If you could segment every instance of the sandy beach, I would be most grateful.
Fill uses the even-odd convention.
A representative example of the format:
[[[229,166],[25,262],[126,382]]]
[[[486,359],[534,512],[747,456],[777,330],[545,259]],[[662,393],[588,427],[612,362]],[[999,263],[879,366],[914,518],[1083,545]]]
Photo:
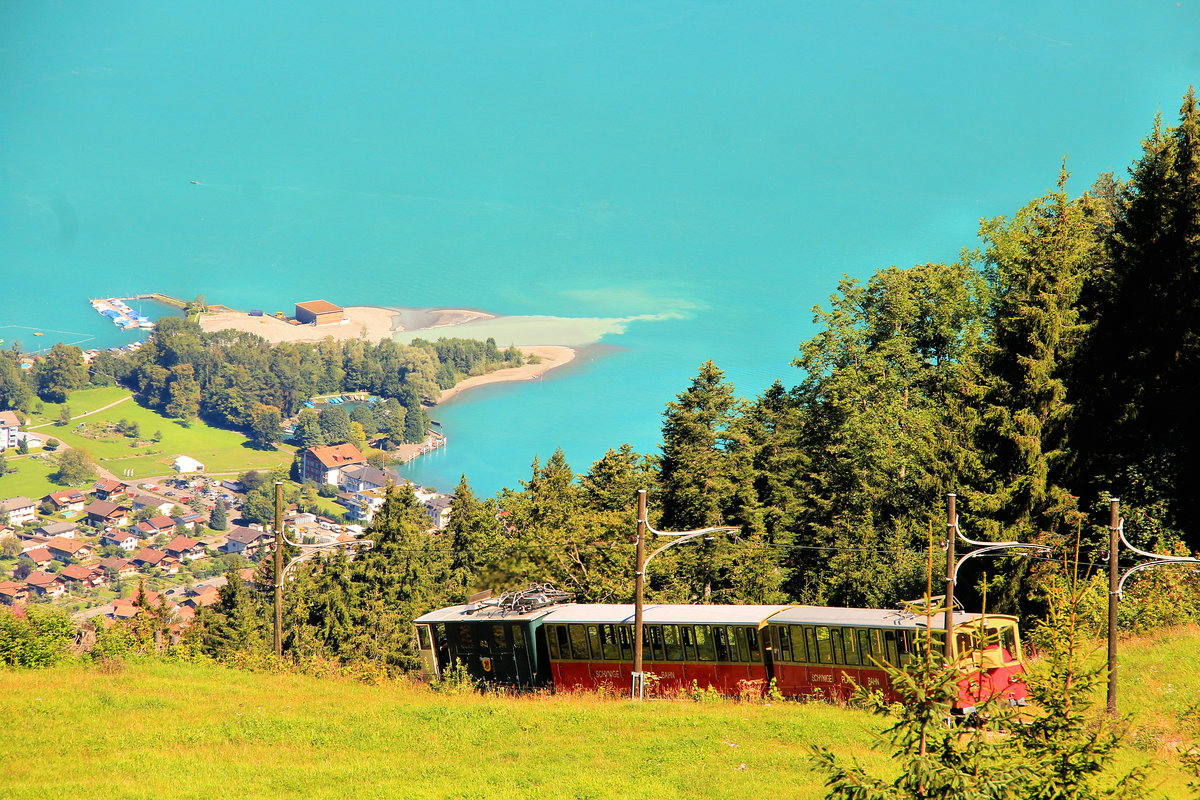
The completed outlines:
[[[481,376],[472,377],[460,382],[450,389],[441,391],[441,403],[465,390],[479,386],[495,383],[514,381],[537,380],[547,371],[563,366],[575,358],[576,352],[573,348],[556,345],[541,345],[539,346],[517,346],[527,357],[535,355],[540,358],[540,363],[528,364],[517,367],[495,371]]]
[[[254,333],[273,343],[286,342],[318,342],[328,337],[339,341],[362,338],[368,341],[375,342],[392,337],[397,332],[429,330],[453,326],[476,320],[494,318],[489,313],[466,309],[432,309],[428,310],[396,309],[372,306],[351,306],[344,309],[346,318],[344,322],[321,325],[299,325],[270,316],[254,317],[242,312],[207,313],[200,316],[199,324],[204,331],[236,330]],[[412,327],[403,324],[407,319]]]
[[[308,324],[299,325],[270,316],[252,317],[243,312],[206,313],[200,316],[199,324],[204,331],[237,330],[255,334],[273,343],[286,342],[318,342],[329,337],[339,341],[361,338],[373,342],[391,338],[398,332],[408,332],[417,336],[426,331],[435,332],[435,337],[454,337],[454,327],[478,320],[494,319],[494,315],[471,309],[394,309],[371,306],[351,306],[344,309],[346,318],[343,322],[316,326]],[[538,379],[545,372],[570,362],[577,354],[571,347],[556,345],[518,346],[526,356],[539,356],[540,363],[500,370],[480,376],[469,378],[441,393],[441,401],[446,400],[467,389],[492,383]]]

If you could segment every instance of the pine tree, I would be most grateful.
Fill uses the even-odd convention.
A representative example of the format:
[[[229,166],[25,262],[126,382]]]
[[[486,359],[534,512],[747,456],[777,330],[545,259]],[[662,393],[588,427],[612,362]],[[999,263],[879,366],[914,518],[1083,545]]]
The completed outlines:
[[[209,521],[209,527],[215,531],[225,531],[228,527],[228,514],[226,505],[223,498],[218,498],[215,503]]]
[[[1165,129],[1157,119],[1121,195],[1121,207],[1110,242],[1111,264],[1095,276],[1085,290],[1086,314],[1091,326],[1071,386],[1079,404],[1073,437],[1081,455],[1074,473],[1077,489],[1091,493],[1104,488],[1136,505],[1159,493],[1170,499],[1167,522],[1188,531],[1190,544],[1200,543],[1200,533],[1183,506],[1200,491],[1200,426],[1193,408],[1196,377],[1200,372],[1200,116],[1194,92],[1190,87],[1181,105],[1179,125]]]
[[[465,596],[488,587],[481,582],[490,578],[490,569],[497,557],[496,551],[501,539],[501,527],[496,518],[496,510],[493,504],[482,502],[475,496],[464,473],[453,495],[450,519],[444,534],[450,540],[450,581],[457,590],[450,600],[458,602],[465,601]]]

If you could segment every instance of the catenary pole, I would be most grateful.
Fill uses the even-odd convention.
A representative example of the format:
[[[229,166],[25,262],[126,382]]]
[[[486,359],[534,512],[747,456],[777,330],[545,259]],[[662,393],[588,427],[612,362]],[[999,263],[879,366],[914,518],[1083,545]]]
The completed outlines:
[[[635,574],[635,609],[634,660],[631,693],[634,698],[641,700],[644,696],[643,652],[644,644],[643,617],[643,603],[645,562],[645,541],[647,522],[647,498],[645,488],[637,491],[638,514],[637,527]]]
[[[1107,711],[1111,714],[1117,714],[1117,612],[1119,597],[1118,577],[1119,573],[1118,555],[1120,523],[1119,516],[1119,500],[1112,497],[1110,520],[1108,623],[1108,662]]]
[[[282,657],[282,610],[283,564],[282,506],[283,488],[283,483],[278,481],[274,483],[275,493],[274,534],[274,650],[277,659]]]
[[[952,657],[953,637],[953,619],[954,597],[956,584],[955,541],[957,533],[956,494],[950,492],[947,496],[946,551],[946,585],[944,601],[945,606],[944,615],[944,657],[948,663]]]

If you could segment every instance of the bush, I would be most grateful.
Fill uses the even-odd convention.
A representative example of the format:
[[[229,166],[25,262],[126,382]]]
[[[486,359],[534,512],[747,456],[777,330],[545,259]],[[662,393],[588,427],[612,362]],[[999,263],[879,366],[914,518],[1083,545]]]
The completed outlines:
[[[24,615],[20,616],[6,609],[0,610],[0,663],[10,666],[37,668],[52,666],[65,653],[74,633],[70,619],[65,612],[57,608],[32,604],[26,607]]]

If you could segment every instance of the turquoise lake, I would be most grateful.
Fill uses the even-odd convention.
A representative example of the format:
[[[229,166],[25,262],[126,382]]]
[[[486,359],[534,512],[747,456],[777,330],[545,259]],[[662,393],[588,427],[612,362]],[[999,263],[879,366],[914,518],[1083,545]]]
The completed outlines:
[[[329,3],[161,2],[0,2],[0,338],[31,348],[58,339],[105,346],[131,340],[90,309],[87,298],[157,291],[242,308],[283,309],[319,297],[343,305],[479,308],[500,315],[587,318],[602,335],[573,364],[538,381],[473,389],[436,410],[451,445],[407,467],[413,478],[448,491],[464,471],[478,491],[490,493],[528,477],[529,463],[561,446],[578,472],[626,440],[644,452],[657,448],[662,409],[711,357],[744,396],[799,377],[789,361],[813,329],[811,307],[826,300],[843,274],[864,277],[877,267],[953,259],[974,241],[979,218],[1009,213],[1052,187],[1065,156],[1078,194],[1103,170],[1123,174],[1159,111],[1172,122],[1188,83],[1200,80],[1200,6],[1197,1],[1060,3],[562,2]]]

